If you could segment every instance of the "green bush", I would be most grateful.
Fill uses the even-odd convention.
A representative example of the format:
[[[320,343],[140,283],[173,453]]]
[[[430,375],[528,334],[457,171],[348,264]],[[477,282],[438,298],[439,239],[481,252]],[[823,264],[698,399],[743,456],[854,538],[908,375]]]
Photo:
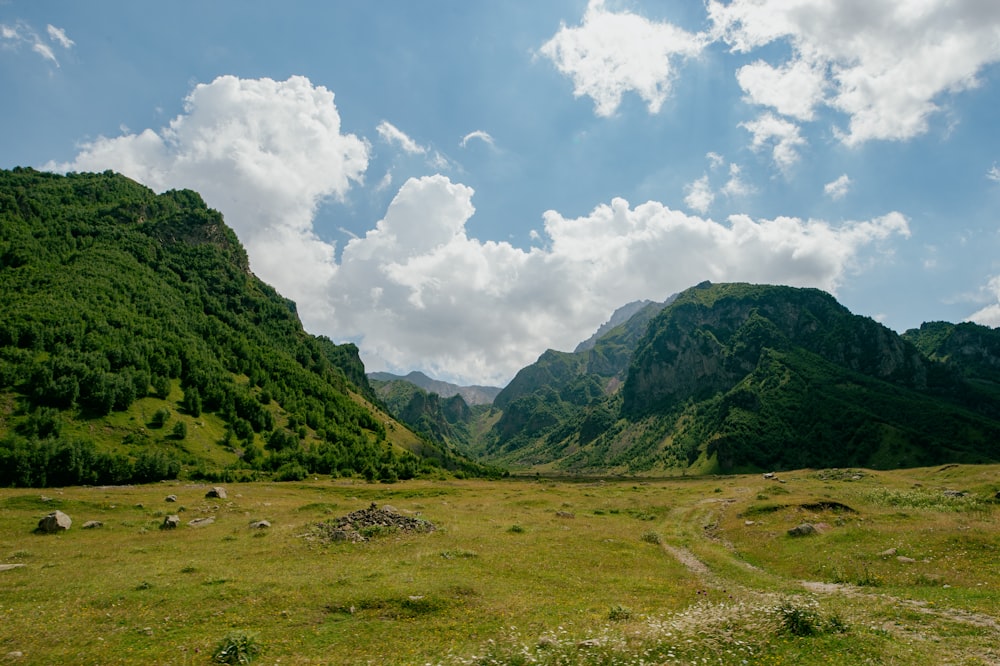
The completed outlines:
[[[236,631],[227,635],[216,647],[213,653],[213,661],[222,664],[239,665],[252,663],[260,653],[260,647],[255,634],[240,631]]]

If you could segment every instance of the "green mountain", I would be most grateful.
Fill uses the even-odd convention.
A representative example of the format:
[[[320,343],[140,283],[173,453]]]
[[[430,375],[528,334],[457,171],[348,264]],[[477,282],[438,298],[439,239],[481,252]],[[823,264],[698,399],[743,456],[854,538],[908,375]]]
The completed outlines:
[[[889,467],[1000,460],[1000,398],[996,373],[996,330],[959,325],[945,335],[939,329],[902,337],[869,318],[853,315],[830,295],[818,290],[758,285],[704,283],[679,294],[672,302],[652,314],[645,309],[598,339],[591,349],[572,354],[550,351],[518,375],[493,403],[502,411],[489,434],[484,451],[486,458],[525,468],[579,472],[694,472],[854,466]]]
[[[0,172],[0,411],[0,485],[52,485],[141,482],[187,474],[207,478],[245,478],[271,472],[278,478],[303,478],[307,473],[354,474],[387,481],[450,469],[479,474],[485,469],[417,436],[386,414],[367,380],[356,348],[304,333],[294,305],[251,274],[246,253],[219,213],[207,208],[198,193],[174,190],[161,195],[114,173],[55,175],[21,168]]]
[[[433,379],[418,371],[413,371],[404,376],[397,375],[386,372],[374,372],[367,375],[369,380],[380,382],[406,381],[420,388],[429,393],[435,393],[444,398],[450,398],[457,395],[462,397],[465,403],[470,406],[491,404],[501,389],[497,387],[483,386],[479,385],[463,386]]]
[[[482,415],[489,411],[489,405],[468,405],[462,395],[456,393],[447,397],[425,390],[408,379],[395,379],[387,381],[371,379],[372,385],[389,412],[415,432],[431,441],[440,443],[449,449],[464,454],[473,454],[476,448],[475,443],[480,434],[477,427]],[[373,373],[370,377],[385,376],[385,374]]]

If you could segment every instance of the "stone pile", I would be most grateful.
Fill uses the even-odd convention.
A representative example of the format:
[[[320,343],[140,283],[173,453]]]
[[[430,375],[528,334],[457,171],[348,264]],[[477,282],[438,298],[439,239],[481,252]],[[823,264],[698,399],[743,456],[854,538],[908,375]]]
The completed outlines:
[[[339,541],[362,542],[368,541],[370,537],[400,532],[411,532],[422,533],[434,531],[435,527],[431,522],[421,519],[402,515],[391,506],[385,505],[380,509],[374,501],[369,508],[356,511],[337,519],[317,524],[315,536],[324,541],[330,542]]]

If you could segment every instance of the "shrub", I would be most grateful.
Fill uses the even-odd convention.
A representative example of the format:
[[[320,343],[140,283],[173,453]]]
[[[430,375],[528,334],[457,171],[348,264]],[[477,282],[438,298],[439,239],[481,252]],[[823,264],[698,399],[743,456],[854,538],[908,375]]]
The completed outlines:
[[[632,610],[619,604],[610,608],[608,615],[608,619],[615,622],[624,621],[631,619],[633,615]]]
[[[169,419],[170,417],[170,411],[166,408],[161,408],[156,411],[151,418],[150,425],[156,428],[162,428]]]
[[[308,477],[308,471],[301,464],[294,462],[289,462],[282,465],[276,472],[276,481],[301,481]]]
[[[216,663],[236,665],[251,664],[260,652],[260,647],[254,634],[240,631],[229,633],[217,646],[213,654],[213,659]]]
[[[805,605],[798,605],[790,600],[782,603],[777,609],[781,630],[786,633],[800,637],[811,636],[819,632],[821,624],[821,619],[815,608]]]
[[[641,540],[645,542],[658,545],[662,543],[662,539],[660,534],[654,531],[647,531],[641,536]]]
[[[516,533],[518,534],[523,533],[526,531],[524,527],[518,524],[513,524],[507,531],[511,533]]]

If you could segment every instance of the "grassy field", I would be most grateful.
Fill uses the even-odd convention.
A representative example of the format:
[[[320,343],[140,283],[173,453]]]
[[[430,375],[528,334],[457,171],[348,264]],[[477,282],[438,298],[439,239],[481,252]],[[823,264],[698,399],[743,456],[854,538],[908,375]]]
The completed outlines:
[[[951,466],[883,473],[859,470],[797,471],[770,479],[754,476],[611,480],[418,481],[386,485],[319,478],[308,482],[232,484],[226,500],[206,499],[207,486],[181,483],[128,487],[0,490],[0,662],[27,664],[210,664],[220,644],[255,646],[259,664],[998,664],[1000,658],[1000,544],[995,496],[1000,487],[1000,467]],[[323,542],[314,526],[375,503],[431,521],[438,529],[427,534],[389,533],[365,543]],[[32,533],[39,519],[57,508],[73,518],[72,529],[52,536]],[[804,522],[816,526],[816,534],[793,538],[786,531]],[[166,514],[179,514],[182,524],[175,530],[158,529]],[[195,528],[187,523],[206,516],[215,521]],[[251,521],[269,520],[268,529],[250,529]],[[99,529],[81,529],[89,519],[103,522]]]

